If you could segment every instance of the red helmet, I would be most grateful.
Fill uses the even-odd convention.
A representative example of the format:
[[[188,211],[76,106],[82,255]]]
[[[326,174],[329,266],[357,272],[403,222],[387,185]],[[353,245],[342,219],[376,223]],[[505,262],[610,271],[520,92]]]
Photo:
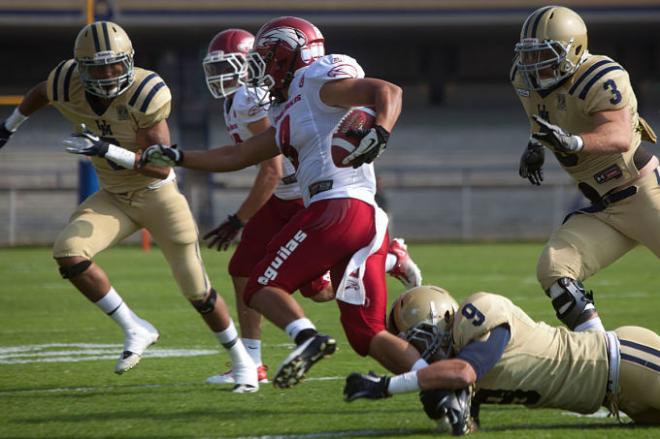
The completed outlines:
[[[310,64],[325,54],[323,36],[318,28],[308,21],[301,18],[290,16],[275,18],[263,25],[257,33],[253,50],[249,53],[249,62],[250,78],[255,86],[265,87],[269,89],[276,99],[283,99],[282,94],[288,87],[296,70]]]
[[[247,69],[246,56],[252,48],[254,37],[250,32],[240,29],[227,29],[217,34],[210,42],[207,54],[203,61],[203,67],[205,74],[207,85],[212,95],[216,98],[226,97],[234,93],[246,79]]]

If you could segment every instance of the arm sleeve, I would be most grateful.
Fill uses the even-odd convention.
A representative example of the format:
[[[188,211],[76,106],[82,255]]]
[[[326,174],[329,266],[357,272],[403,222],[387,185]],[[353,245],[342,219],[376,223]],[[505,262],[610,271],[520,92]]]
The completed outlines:
[[[473,341],[469,343],[460,351],[456,357],[469,363],[474,369],[477,375],[477,381],[484,375],[493,368],[502,355],[506,346],[510,339],[511,333],[508,325],[504,324],[495,328],[490,331],[490,335],[486,341]]]

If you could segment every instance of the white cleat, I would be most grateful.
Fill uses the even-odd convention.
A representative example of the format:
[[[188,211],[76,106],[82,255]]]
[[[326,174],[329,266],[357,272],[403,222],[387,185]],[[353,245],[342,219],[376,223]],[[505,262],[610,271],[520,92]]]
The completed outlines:
[[[397,279],[408,289],[421,286],[422,280],[421,270],[419,268],[410,256],[407,250],[407,246],[402,238],[396,238],[391,241],[387,252],[395,255],[397,259],[395,266],[390,270],[389,274]]]
[[[242,363],[233,367],[232,372],[235,384],[232,391],[235,393],[251,393],[259,391],[259,382],[257,368],[251,360],[249,363]]]
[[[235,384],[236,382],[233,375],[232,369],[230,369],[224,373],[208,377],[206,381],[207,384]],[[267,373],[268,369],[268,366],[262,364],[257,367],[257,372],[258,382],[261,384],[269,382]]]
[[[140,361],[145,350],[159,339],[159,334],[155,327],[145,320],[140,319],[137,325],[125,334],[124,349],[119,358],[115,366],[115,373],[121,374],[135,367]]]

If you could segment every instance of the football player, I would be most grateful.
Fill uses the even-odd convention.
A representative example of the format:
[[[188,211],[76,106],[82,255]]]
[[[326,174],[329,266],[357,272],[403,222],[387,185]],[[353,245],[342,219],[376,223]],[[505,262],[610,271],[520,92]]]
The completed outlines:
[[[211,286],[200,256],[196,225],[186,200],[178,190],[173,169],[148,166],[137,168],[140,150],[155,143],[169,144],[170,140],[167,118],[170,112],[171,96],[169,89],[157,73],[134,67],[132,44],[126,32],[114,22],[100,21],[86,25],[77,36],[74,48],[74,58],[62,62],[52,70],[47,80],[38,84],[26,94],[21,104],[4,123],[5,139],[29,116],[50,103],[77,128],[82,124],[86,127],[65,141],[67,152],[90,156],[101,183],[101,189],[82,203],[72,215],[69,223],[55,241],[53,253],[61,274],[121,327],[125,336],[123,351],[115,367],[115,372],[121,374],[136,366],[147,348],[158,340],[159,333],[150,323],[140,318],[131,310],[111,284],[107,275],[92,259],[95,255],[144,227],[149,231],[162,251],[181,291],[196,309],[224,347],[228,349],[239,378],[235,391],[241,392],[258,390],[256,369],[240,340],[225,304]]]
[[[324,55],[324,39],[320,31],[308,21],[295,17],[279,17],[264,24],[256,35],[254,47],[249,54],[249,77],[254,87],[265,87],[270,93],[261,100],[272,99],[268,113],[273,126],[242,143],[204,151],[183,152],[177,149],[154,145],[144,152],[145,163],[165,166],[176,165],[207,171],[229,171],[243,168],[282,154],[294,165],[306,208],[296,213],[268,244],[266,254],[251,272],[244,294],[245,303],[262,314],[287,333],[297,346],[280,366],[273,381],[276,386],[284,388],[296,385],[314,363],[335,351],[336,343],[332,337],[319,333],[290,294],[304,284],[330,270],[345,333],[353,349],[362,356],[369,355],[391,370],[399,373],[426,364],[408,343],[384,330],[387,295],[384,273],[388,244],[386,215],[374,204],[375,181],[372,163],[385,148],[389,135],[399,116],[401,107],[401,88],[385,81],[365,77],[361,66],[349,55]],[[347,157],[348,167],[336,167],[331,159],[330,148],[333,131],[343,116],[354,106],[373,106],[376,113],[376,126],[368,131],[355,151]]]
[[[263,364],[261,354],[260,314],[243,304],[242,295],[252,269],[266,254],[266,246],[271,239],[304,205],[293,165],[280,155],[261,163],[252,188],[239,209],[216,228],[205,235],[210,247],[225,251],[243,228],[241,239],[229,263],[229,271],[234,285],[242,340],[253,360],[258,366],[258,375],[261,382],[267,382],[267,367]],[[258,104],[267,92],[262,88],[248,89],[244,83],[247,77],[247,57],[255,39],[251,33],[241,29],[227,29],[214,36],[210,43],[203,64],[207,86],[212,96],[217,99],[224,99],[224,119],[229,134],[237,144],[270,127],[268,116],[268,105]],[[408,289],[421,284],[421,271],[408,255],[406,244],[400,238],[391,241],[386,263],[386,271],[401,280]],[[322,276],[301,288],[301,294],[319,303],[335,298],[328,272]],[[230,370],[222,374],[209,377],[208,383],[234,383]]]
[[[546,6],[534,12],[524,21],[510,78],[529,120],[531,135],[520,162],[520,176],[537,185],[541,183],[545,147],[553,152],[560,164],[572,177],[591,205],[568,216],[561,227],[552,234],[538,261],[537,276],[542,288],[550,298],[558,318],[571,329],[578,331],[591,329],[604,330],[593,303],[592,293],[586,293],[581,282],[609,265],[641,242],[660,258],[660,175],[657,158],[641,144],[642,140],[656,142],[656,136],[637,110],[637,101],[625,69],[609,57],[588,53],[587,28],[579,15],[566,7]]]
[[[407,291],[394,302],[388,318],[388,329],[417,347],[431,365],[424,368],[392,377],[354,373],[348,376],[344,390],[345,400],[349,402],[359,398],[380,399],[399,393],[418,391],[427,414],[434,419],[450,414],[454,420],[465,419],[470,405],[466,403],[469,392],[457,392],[455,398],[449,390],[476,387],[472,403],[523,404],[531,408],[557,408],[585,414],[592,413],[604,404],[618,419],[619,411],[626,413],[635,423],[660,425],[660,337],[651,330],[634,326],[625,326],[606,333],[598,331],[573,332],[563,327],[554,327],[532,320],[525,312],[503,296],[482,292],[472,294],[459,306],[448,292],[438,287],[424,286]]]

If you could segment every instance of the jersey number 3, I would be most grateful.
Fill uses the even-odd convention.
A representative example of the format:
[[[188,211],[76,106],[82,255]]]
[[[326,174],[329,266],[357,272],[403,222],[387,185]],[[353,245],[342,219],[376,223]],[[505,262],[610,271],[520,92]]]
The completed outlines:
[[[615,105],[622,101],[622,96],[620,92],[617,87],[616,83],[612,79],[608,80],[603,84],[603,88],[606,90],[610,90],[613,96],[609,101],[610,103]]]

